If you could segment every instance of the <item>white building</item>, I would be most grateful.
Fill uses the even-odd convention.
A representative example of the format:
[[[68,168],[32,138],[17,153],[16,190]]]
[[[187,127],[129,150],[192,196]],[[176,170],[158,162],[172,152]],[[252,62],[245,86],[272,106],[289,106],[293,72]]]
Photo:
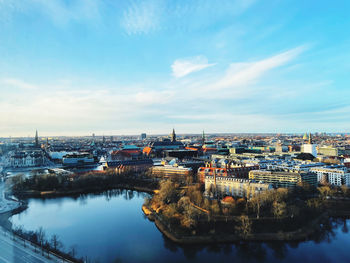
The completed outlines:
[[[309,153],[313,155],[315,157],[317,157],[317,147],[316,149],[317,145],[315,144],[305,144],[304,143],[302,152],[305,153]]]
[[[229,177],[223,176],[214,178],[214,176],[205,176],[205,195],[209,196],[215,193],[220,196],[226,196],[224,195],[231,196],[246,197],[250,198],[253,194],[272,189],[273,188],[271,184],[256,182],[251,180],[243,179]]]
[[[78,166],[91,165],[95,163],[95,161],[92,154],[88,153],[76,153],[74,154],[68,154],[64,156],[63,155],[62,162],[64,166]]]
[[[303,144],[302,147],[302,152],[304,153],[308,153],[312,154],[316,159],[317,155],[317,145],[312,143],[312,136],[310,132],[308,139],[308,143],[307,144]],[[305,135],[304,136],[305,138]]]
[[[310,171],[317,174],[317,179],[319,183],[329,183],[332,185],[340,186],[345,184],[346,186],[350,187],[350,173],[348,172],[346,167],[341,168],[339,167],[335,168],[327,167],[320,167],[318,168],[311,168]]]
[[[31,151],[16,151],[10,152],[7,159],[6,166],[13,167],[11,168],[30,167],[36,167],[41,166],[46,164],[47,162],[46,156],[44,154],[41,150],[33,150]]]

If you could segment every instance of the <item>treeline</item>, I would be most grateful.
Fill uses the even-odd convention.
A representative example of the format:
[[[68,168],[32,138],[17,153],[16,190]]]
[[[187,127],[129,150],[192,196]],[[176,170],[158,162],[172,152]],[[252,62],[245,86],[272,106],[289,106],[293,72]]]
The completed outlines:
[[[25,246],[25,239],[33,244],[36,250],[36,245],[40,247],[42,255],[45,255],[45,252],[49,257],[49,253],[52,252],[60,256],[73,262],[84,262],[84,259],[76,259],[76,247],[74,246],[70,247],[68,252],[64,252],[64,246],[59,237],[54,233],[51,237],[47,237],[46,233],[42,227],[39,228],[35,231],[28,231],[24,230],[22,226],[18,226],[12,230],[14,234],[22,238]]]
[[[149,177],[145,174],[136,174],[129,171],[126,171],[122,173],[118,173],[113,169],[109,169],[103,172],[93,171],[79,175],[80,174],[71,175],[39,174],[35,174],[27,178],[22,175],[18,175],[11,178],[12,189],[15,194],[20,194],[21,192],[32,191],[55,191],[60,192],[79,191],[86,192],[98,190],[106,190],[121,186],[139,187],[143,187],[151,189],[156,189],[158,186],[158,181]]]

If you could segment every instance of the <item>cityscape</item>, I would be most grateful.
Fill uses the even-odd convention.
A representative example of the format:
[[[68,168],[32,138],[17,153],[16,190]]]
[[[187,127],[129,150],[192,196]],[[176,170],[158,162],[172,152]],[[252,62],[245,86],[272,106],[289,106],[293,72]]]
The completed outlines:
[[[56,200],[70,198],[77,200],[99,196],[113,196],[123,195],[126,200],[142,193],[141,204],[135,209],[146,216],[148,224],[155,225],[164,238],[176,244],[206,245],[242,241],[276,241],[293,242],[313,239],[322,229],[323,224],[334,225],[341,217],[340,225],[346,228],[350,197],[350,135],[344,134],[311,133],[297,134],[208,134],[204,132],[197,134],[179,134],[173,129],[169,135],[148,135],[144,133],[137,136],[114,136],[95,135],[80,137],[41,137],[38,131],[31,137],[1,138],[0,149],[1,153],[2,197],[0,209],[2,224],[9,238],[17,239],[17,246],[27,243],[28,248],[48,256],[40,260],[63,260],[81,262],[109,261],[108,257],[97,254],[82,247],[87,245],[72,244],[72,239],[53,232],[56,227],[49,222],[45,222],[52,236],[47,236],[44,228],[40,226],[34,230],[29,218],[41,215],[37,202],[46,209],[56,209],[57,216],[70,217],[55,205]],[[75,233],[70,224],[66,228]]]
[[[337,263],[350,262],[350,91],[349,87],[350,35],[350,1],[236,0],[122,0],[0,0],[0,263],[43,263],[54,262],[83,263],[226,262],[249,263]]]

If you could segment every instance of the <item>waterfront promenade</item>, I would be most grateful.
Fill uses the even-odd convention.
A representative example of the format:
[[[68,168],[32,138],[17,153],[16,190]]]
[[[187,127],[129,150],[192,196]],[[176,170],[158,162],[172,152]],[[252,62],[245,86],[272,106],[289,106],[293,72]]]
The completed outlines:
[[[50,255],[50,260],[45,256],[43,256],[38,248],[35,248],[26,241],[25,247],[23,241],[18,239],[17,236],[14,240],[12,234],[6,231],[1,228],[0,231],[0,263],[11,263],[24,262],[33,263],[56,262],[61,262],[63,261]]]

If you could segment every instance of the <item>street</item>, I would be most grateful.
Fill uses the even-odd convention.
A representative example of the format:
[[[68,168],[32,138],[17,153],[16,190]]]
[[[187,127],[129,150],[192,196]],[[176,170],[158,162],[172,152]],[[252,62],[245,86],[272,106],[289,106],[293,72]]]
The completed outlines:
[[[5,233],[1,228],[0,233],[0,262],[3,263],[27,262],[54,262],[53,260],[45,258],[39,253],[34,251],[33,247],[28,247],[28,243],[25,248],[22,243],[18,243],[21,241],[13,241],[11,236],[7,233]]]

